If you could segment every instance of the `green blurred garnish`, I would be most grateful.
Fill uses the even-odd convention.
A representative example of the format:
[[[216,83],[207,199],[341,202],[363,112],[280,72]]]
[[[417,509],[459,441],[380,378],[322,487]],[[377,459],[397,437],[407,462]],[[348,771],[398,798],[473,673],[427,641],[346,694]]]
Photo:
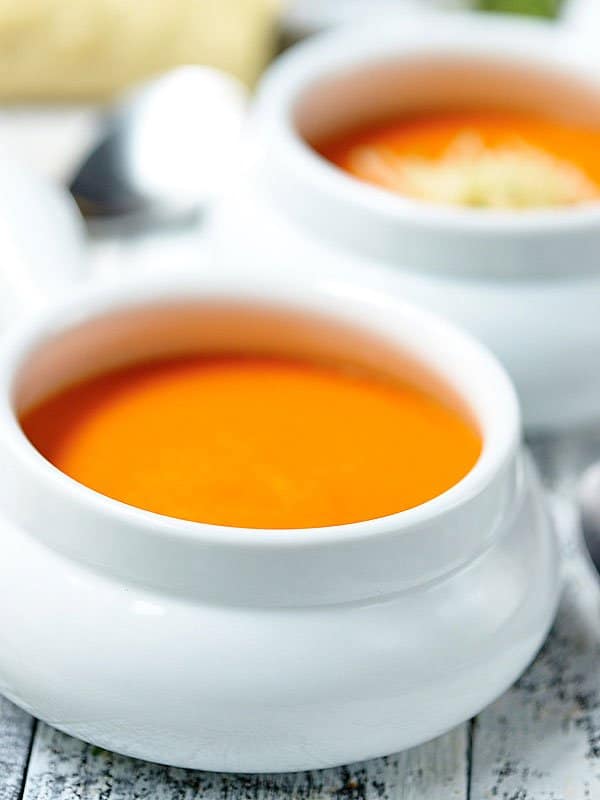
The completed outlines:
[[[522,14],[552,18],[557,16],[560,10],[563,0],[476,0],[475,5],[481,10]]]

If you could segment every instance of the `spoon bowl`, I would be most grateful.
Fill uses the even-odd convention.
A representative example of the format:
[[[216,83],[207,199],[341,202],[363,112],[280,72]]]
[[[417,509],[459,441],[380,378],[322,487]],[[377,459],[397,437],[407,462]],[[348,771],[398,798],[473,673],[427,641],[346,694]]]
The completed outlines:
[[[596,569],[600,572],[600,462],[596,462],[586,469],[580,481],[578,494],[583,535],[590,557]]]
[[[182,218],[208,205],[224,184],[235,162],[247,98],[247,91],[238,80],[212,67],[185,66],[170,71],[131,90],[108,111],[104,127],[98,141],[71,181],[70,190],[86,218],[145,220],[149,222]]]

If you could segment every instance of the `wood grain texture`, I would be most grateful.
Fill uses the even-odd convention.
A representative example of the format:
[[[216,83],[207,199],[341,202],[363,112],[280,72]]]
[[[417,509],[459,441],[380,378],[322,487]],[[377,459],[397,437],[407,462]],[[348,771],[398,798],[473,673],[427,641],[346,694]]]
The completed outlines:
[[[555,625],[539,656],[531,667],[503,697],[479,715],[473,729],[471,800],[595,800],[600,797],[600,582],[581,550],[572,507],[559,509],[562,520],[561,537],[565,561],[565,588]]]
[[[270,775],[231,775],[175,769],[133,760],[97,749],[40,724],[34,743],[23,800],[109,800],[144,800],[191,800],[196,797],[205,800],[320,800],[461,800],[466,799],[468,726],[464,725],[430,743],[401,754],[336,769],[301,773]]]
[[[0,800],[18,800],[21,795],[34,727],[34,719],[4,698],[0,697]]]

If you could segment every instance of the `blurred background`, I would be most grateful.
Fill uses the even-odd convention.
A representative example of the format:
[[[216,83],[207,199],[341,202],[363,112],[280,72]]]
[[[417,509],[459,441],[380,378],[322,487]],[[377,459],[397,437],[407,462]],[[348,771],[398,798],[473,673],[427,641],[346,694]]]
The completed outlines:
[[[566,13],[558,0],[0,0],[0,145],[45,174],[65,182],[93,141],[105,102],[128,87],[179,64],[198,63],[222,68],[251,88],[274,55],[293,42],[316,31],[363,17],[372,19],[390,7],[403,13],[431,8],[463,9],[531,15],[551,18]],[[567,0],[567,4],[594,5],[599,0]]]
[[[82,100],[106,98],[116,91],[151,74],[182,63],[207,63],[229,71],[251,85],[279,44],[316,29],[364,15],[372,17],[383,9],[438,7],[465,7],[552,17],[559,13],[561,0],[409,0],[271,0],[4,0],[0,5],[0,94],[5,101]]]

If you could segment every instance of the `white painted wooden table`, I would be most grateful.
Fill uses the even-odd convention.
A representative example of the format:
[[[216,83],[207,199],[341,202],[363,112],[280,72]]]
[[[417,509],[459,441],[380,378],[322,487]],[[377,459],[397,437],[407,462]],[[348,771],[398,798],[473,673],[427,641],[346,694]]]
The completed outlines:
[[[270,800],[448,800],[600,800],[600,583],[580,552],[576,520],[569,500],[578,468],[600,452],[600,431],[584,436],[580,441],[536,442],[534,450],[547,480],[557,489],[557,509],[565,561],[565,591],[554,629],[536,661],[514,687],[472,721],[423,746],[385,758],[326,771],[271,776],[241,776],[194,772],[143,763],[100,750],[48,728],[0,697],[0,800],[144,800],[193,800]],[[143,263],[161,269],[196,264],[201,258],[202,240],[196,233],[174,232],[166,237],[96,239],[93,245],[93,259],[98,273],[129,272]]]

